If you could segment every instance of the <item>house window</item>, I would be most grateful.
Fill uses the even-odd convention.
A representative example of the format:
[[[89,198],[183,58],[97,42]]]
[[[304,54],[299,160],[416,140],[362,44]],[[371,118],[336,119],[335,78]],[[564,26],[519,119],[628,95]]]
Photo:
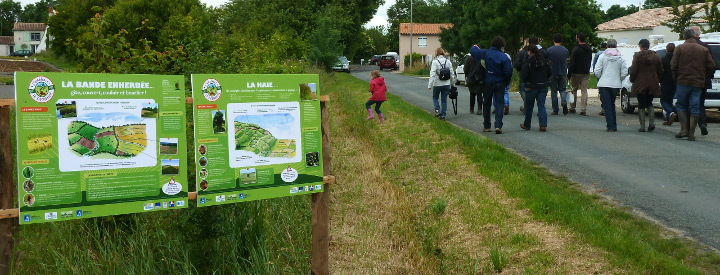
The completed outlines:
[[[427,37],[418,37],[418,47],[427,47]]]
[[[41,39],[41,33],[31,33],[30,36],[30,40],[33,41],[40,41]]]

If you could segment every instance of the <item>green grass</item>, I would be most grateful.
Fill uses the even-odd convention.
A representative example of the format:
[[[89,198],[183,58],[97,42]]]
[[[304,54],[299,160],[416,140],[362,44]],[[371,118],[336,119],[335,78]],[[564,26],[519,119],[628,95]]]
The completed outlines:
[[[69,61],[63,57],[58,57],[50,50],[44,51],[33,55],[29,58],[35,58],[39,61],[42,61],[53,65],[59,69],[66,72],[73,72],[77,69],[76,65]]]
[[[574,187],[574,183],[564,177],[553,175],[548,170],[518,156],[490,140],[469,131],[462,131],[452,124],[437,121],[432,115],[417,107],[404,102],[397,96],[388,93],[388,106],[392,106],[396,116],[411,117],[414,123],[429,125],[447,143],[456,144],[475,164],[480,174],[500,184],[501,188],[510,196],[519,200],[520,206],[529,209],[533,218],[552,224],[559,224],[567,228],[582,241],[608,251],[613,265],[624,268],[629,265],[631,269],[641,273],[664,274],[691,274],[703,272],[720,273],[720,256],[714,253],[708,253],[686,240],[678,237],[666,237],[661,228],[645,220],[640,219],[620,209],[610,206],[597,196],[586,194]],[[334,94],[341,99],[332,101],[338,108],[353,109],[364,97],[360,89],[368,84],[350,76],[336,75],[338,81],[345,89],[342,94]],[[486,211],[461,214],[464,219],[484,219],[489,221],[502,223],[502,213],[492,212],[493,206],[488,206]],[[352,127],[353,135],[373,137],[372,128],[364,127]],[[442,155],[433,151],[436,146],[428,143],[426,156]],[[383,144],[384,137],[376,137],[370,144]],[[360,121],[365,120],[360,111],[351,118]],[[436,162],[440,160],[430,158],[423,161]],[[465,198],[469,200],[477,200],[482,198]],[[410,133],[397,133],[404,136]]]

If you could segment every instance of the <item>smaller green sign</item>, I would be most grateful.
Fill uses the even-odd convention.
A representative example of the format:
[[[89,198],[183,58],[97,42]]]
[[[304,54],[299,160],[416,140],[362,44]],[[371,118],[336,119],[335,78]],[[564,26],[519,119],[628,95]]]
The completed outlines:
[[[195,137],[198,201],[198,207],[311,193],[323,192],[323,170],[320,158],[322,154],[321,122],[318,86],[319,79],[317,75],[192,75],[194,105]]]

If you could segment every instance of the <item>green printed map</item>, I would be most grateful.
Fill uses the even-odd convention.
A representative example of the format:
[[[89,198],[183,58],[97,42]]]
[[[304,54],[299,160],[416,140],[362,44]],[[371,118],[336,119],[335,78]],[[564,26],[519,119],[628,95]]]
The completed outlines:
[[[245,123],[235,121],[235,138],[236,150],[243,150],[253,152],[259,156],[266,157],[293,158],[296,154],[296,141],[293,139],[276,139],[270,132],[255,124]]]
[[[101,154],[109,154],[114,156],[126,158],[133,157],[143,152],[147,146],[146,124],[132,124],[119,126],[97,127],[83,121],[73,121],[68,126],[68,138],[71,150],[82,156],[93,156]]]

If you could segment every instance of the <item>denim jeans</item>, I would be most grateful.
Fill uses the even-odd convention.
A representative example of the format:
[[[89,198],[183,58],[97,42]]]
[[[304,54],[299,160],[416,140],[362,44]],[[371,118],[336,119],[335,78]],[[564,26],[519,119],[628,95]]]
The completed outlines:
[[[519,92],[521,96],[522,101],[524,102],[525,100],[525,83],[523,78],[521,77],[519,77]],[[524,109],[524,105],[520,107],[523,109]]]
[[[617,130],[616,114],[615,101],[619,93],[620,88],[598,87],[601,101],[601,106],[605,114],[606,124],[607,130]]]
[[[509,93],[510,85],[506,85],[505,87],[504,94],[504,104],[505,106],[509,106]]]
[[[446,116],[447,104],[448,95],[450,90],[451,85],[446,85],[442,86],[434,86],[432,91],[433,95],[432,96],[435,110],[440,110],[440,114],[441,118]],[[440,99],[440,104],[438,101],[439,97]],[[440,105],[441,102],[441,107]]]
[[[525,103],[525,115],[524,126],[528,129],[530,129],[534,106],[536,101],[537,101],[539,124],[540,127],[547,127],[547,113],[545,103],[548,91],[548,87],[544,88],[538,88],[529,90],[526,90]]]
[[[661,93],[660,102],[665,114],[665,121],[669,120],[670,114],[676,112],[675,108],[673,104],[673,100],[675,96],[676,85],[661,84]]]
[[[689,112],[691,116],[699,116],[701,112],[700,111],[700,99],[702,91],[702,87],[693,87],[677,84],[676,96],[677,98],[676,106],[678,111]]]
[[[699,104],[700,116],[699,114],[698,125],[701,127],[706,127],[707,121],[707,117],[705,107],[705,102],[706,98],[707,90],[706,88],[703,88],[700,95]]]
[[[560,94],[561,104],[567,104],[566,90],[567,82],[567,75],[552,75],[549,80],[550,81],[551,95],[552,108],[553,112],[559,112],[558,98],[558,93]]]
[[[483,93],[484,102],[483,111],[484,122],[483,123],[484,128],[490,128],[491,124],[490,125],[491,104],[493,104],[495,108],[495,128],[502,128],[503,124],[502,120],[503,118],[504,98],[504,89],[505,85],[502,83],[495,83],[493,84],[487,84]]]
[[[375,112],[378,114],[382,114],[381,109],[380,111],[381,104],[382,106],[383,101],[376,101],[370,100],[366,102],[365,107],[369,110],[374,103],[375,105]]]

